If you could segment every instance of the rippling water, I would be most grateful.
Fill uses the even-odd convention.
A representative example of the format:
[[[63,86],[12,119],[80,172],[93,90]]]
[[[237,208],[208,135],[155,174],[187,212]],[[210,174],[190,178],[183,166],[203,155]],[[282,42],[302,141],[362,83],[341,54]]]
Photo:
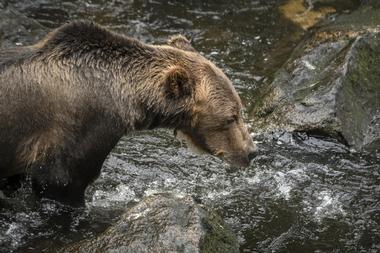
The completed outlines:
[[[380,252],[380,154],[370,154],[358,153],[328,139],[320,139],[300,134],[274,134],[254,137],[260,151],[250,167],[242,170],[231,171],[225,163],[213,157],[194,155],[173,138],[170,131],[160,130],[149,132],[141,132],[123,138],[105,163],[101,176],[86,192],[87,206],[83,209],[72,209],[47,200],[35,202],[30,193],[30,187],[28,181],[15,193],[9,197],[0,196],[0,252],[51,252],[70,242],[95,235],[114,222],[125,209],[137,202],[144,196],[157,192],[171,191],[180,194],[191,194],[218,211],[237,234],[243,252]],[[291,51],[304,32],[281,16],[277,6],[284,1],[186,1],[168,1],[164,4],[159,1],[146,1],[96,0],[90,1],[0,0],[0,9],[4,13],[0,20],[0,37],[2,46],[20,45],[29,43],[53,28],[71,19],[90,19],[121,33],[127,34],[151,43],[164,43],[169,35],[181,33],[192,39],[194,46],[202,53],[222,67],[231,78],[248,107],[257,87],[265,84]],[[23,26],[10,25],[21,21]]]

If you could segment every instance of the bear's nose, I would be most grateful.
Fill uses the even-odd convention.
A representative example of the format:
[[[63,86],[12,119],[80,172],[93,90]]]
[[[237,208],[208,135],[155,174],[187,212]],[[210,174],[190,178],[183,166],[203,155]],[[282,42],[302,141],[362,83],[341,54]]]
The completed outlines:
[[[257,151],[252,151],[248,153],[248,157],[249,161],[253,160],[257,155]]]

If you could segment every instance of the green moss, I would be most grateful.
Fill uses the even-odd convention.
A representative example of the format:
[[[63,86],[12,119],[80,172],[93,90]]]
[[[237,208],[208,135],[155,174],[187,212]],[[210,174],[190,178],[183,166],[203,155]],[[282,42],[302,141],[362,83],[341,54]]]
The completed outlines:
[[[204,226],[209,230],[207,234],[203,239],[201,243],[201,251],[199,252],[206,253],[234,253],[239,251],[237,240],[234,234],[227,227],[221,218],[215,212],[211,212],[210,217],[203,219]]]
[[[368,136],[368,129],[371,127],[373,116],[379,113],[377,111],[380,107],[380,37],[378,33],[365,36],[358,41],[354,47],[349,66],[348,73],[345,79],[341,93],[338,98],[339,108],[339,116],[343,126],[342,130],[348,141],[358,146],[366,145],[365,140],[373,138]]]

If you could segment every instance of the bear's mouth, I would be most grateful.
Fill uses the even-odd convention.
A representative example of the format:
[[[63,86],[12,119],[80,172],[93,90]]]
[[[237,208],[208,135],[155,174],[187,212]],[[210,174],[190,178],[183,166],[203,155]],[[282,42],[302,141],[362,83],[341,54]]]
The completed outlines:
[[[174,133],[175,138],[181,142],[184,142],[189,149],[198,154],[210,154],[216,156],[230,164],[230,168],[233,169],[237,169],[241,168],[246,167],[249,165],[249,160],[240,156],[236,155],[235,156],[221,151],[212,152],[209,148],[205,148],[200,145],[197,143],[197,139],[192,138],[192,136],[183,131],[176,129],[175,128]]]

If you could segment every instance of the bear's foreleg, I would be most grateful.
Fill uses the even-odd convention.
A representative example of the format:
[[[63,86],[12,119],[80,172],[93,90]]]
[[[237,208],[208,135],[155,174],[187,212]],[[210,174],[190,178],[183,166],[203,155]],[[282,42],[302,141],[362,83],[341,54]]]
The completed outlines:
[[[84,205],[84,196],[86,188],[97,176],[100,172],[101,167],[101,163],[96,165],[91,163],[85,164],[83,159],[79,159],[68,155],[63,152],[56,152],[51,154],[41,161],[35,163],[30,166],[31,172],[33,192],[40,198],[47,198],[56,200],[60,202],[74,206],[80,206]]]
[[[111,119],[105,120],[99,117],[84,125],[87,127],[81,127],[82,131],[72,131],[71,136],[64,139],[63,143],[61,143],[47,150],[40,159],[32,163],[29,167],[32,180],[33,189],[37,196],[53,199],[68,204],[75,206],[79,206],[84,204],[84,194],[87,186],[95,180],[99,175],[104,161],[125,131],[118,121]]]

